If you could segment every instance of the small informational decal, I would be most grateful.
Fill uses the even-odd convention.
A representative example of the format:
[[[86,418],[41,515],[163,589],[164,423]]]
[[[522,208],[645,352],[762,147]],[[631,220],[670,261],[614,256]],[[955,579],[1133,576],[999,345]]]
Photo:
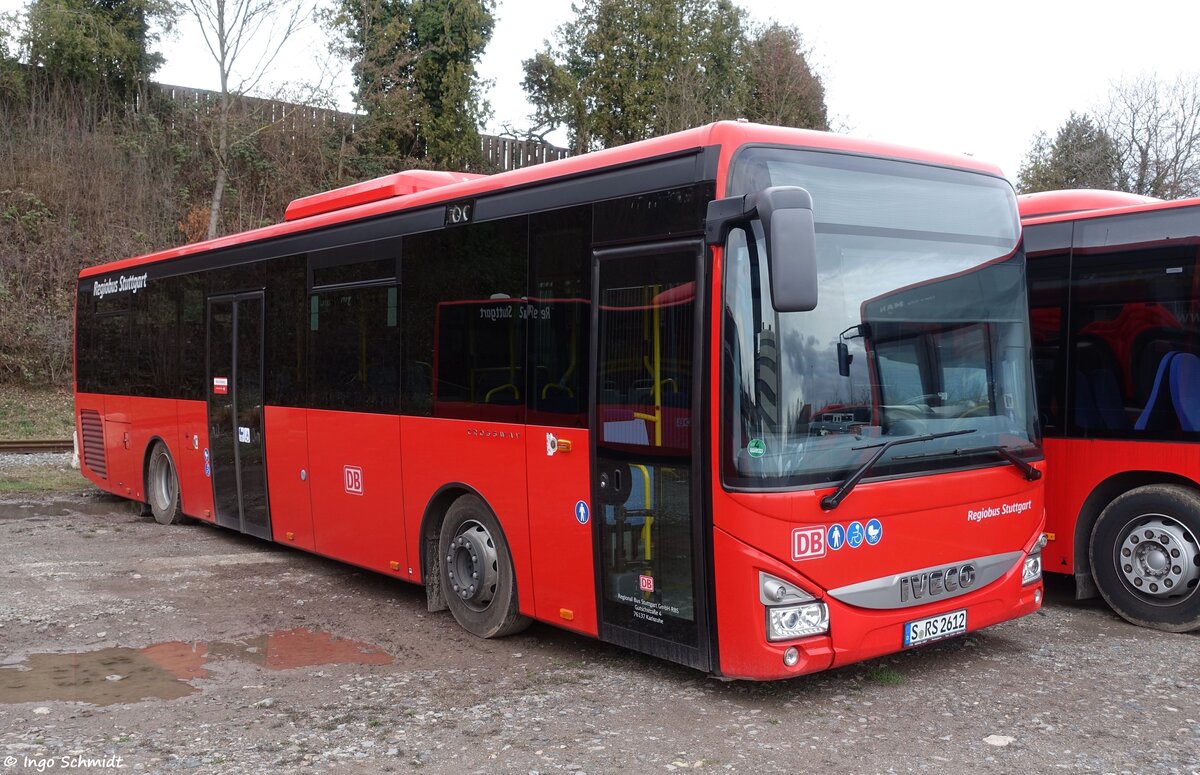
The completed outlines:
[[[208,448],[203,449],[203,458],[207,463],[210,459],[210,452]]]
[[[251,430],[249,427],[239,426],[238,431],[239,443],[249,444],[251,441]]]
[[[475,202],[472,200],[468,200],[445,205],[444,224],[446,226],[464,225],[470,223],[473,219]]]
[[[873,546],[878,544],[882,537],[883,531],[881,522],[877,519],[872,519],[866,523],[866,539],[867,543]]]
[[[575,517],[579,524],[585,525],[589,522],[590,516],[590,511],[586,502],[582,500],[578,500],[575,506]]]
[[[344,468],[344,486],[346,494],[359,495],[363,495],[364,491],[363,470],[359,467],[346,465]]]
[[[552,433],[546,433],[546,452],[547,456],[553,456],[558,450],[558,441],[556,436]]]
[[[213,395],[228,395],[228,385],[229,381],[227,377],[213,377]]]
[[[827,542],[829,549],[835,551],[840,549],[845,544],[846,538],[845,529],[839,524],[835,524],[828,529],[827,538]]]
[[[644,575],[639,575],[639,587],[641,591],[648,592],[654,592],[654,579],[652,576]]]
[[[861,522],[853,521],[847,528],[847,542],[851,548],[858,548],[863,542],[865,538],[865,531]]]
[[[766,451],[766,445],[764,439],[756,438],[750,440],[747,446],[747,453],[753,458],[759,458],[763,457]]]
[[[826,556],[826,525],[806,528],[795,528],[792,532],[792,557],[793,561],[807,560]]]
[[[206,477],[211,477],[211,464],[206,461],[204,465],[204,471]]]

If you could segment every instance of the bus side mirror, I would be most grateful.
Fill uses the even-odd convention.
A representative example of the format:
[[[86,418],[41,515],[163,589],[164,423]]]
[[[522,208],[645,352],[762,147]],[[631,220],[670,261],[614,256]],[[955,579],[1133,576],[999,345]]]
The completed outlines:
[[[803,188],[790,186],[769,187],[754,194],[715,201],[709,204],[706,223],[706,239],[711,244],[723,244],[730,228],[758,217],[764,228],[773,307],[780,312],[810,311],[817,306],[817,279],[815,228],[811,195]]]
[[[844,342],[837,342],[836,347],[839,375],[843,377],[850,377],[850,366],[853,360],[853,354],[849,353],[848,345]]]

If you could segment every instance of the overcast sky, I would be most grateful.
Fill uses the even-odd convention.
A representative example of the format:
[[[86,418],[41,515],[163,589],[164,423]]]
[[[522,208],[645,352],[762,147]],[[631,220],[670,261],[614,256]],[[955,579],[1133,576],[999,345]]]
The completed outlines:
[[[977,156],[996,163],[1014,178],[1036,131],[1054,132],[1072,110],[1087,111],[1103,100],[1113,81],[1151,71],[1163,76],[1200,73],[1196,36],[1200,26],[1200,2],[1149,0],[1135,2],[1036,0],[918,2],[736,0],[758,22],[773,19],[798,27],[811,51],[811,61],[825,82],[827,102],[835,127],[855,135]],[[570,0],[499,0],[494,34],[479,69],[482,76],[495,82],[488,95],[495,115],[489,129],[494,130],[506,122],[522,127],[530,110],[523,97],[521,61],[531,56],[572,13]],[[216,88],[216,68],[186,19],[178,36],[162,45],[168,61],[155,79],[179,85]],[[284,51],[267,80],[284,81],[316,73],[312,55],[325,51],[323,33],[315,27]],[[350,80],[343,66],[338,82],[348,108]],[[0,11],[21,7],[21,0],[0,0]]]

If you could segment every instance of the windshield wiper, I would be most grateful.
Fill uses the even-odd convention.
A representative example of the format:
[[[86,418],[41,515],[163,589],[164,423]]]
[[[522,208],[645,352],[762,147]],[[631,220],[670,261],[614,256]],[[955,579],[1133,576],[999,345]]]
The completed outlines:
[[[1028,481],[1036,481],[1042,477],[1042,472],[1027,461],[1015,454],[1012,447],[1004,445],[994,445],[968,449],[956,449],[953,454],[962,456],[990,452],[996,452],[1018,468]]]
[[[887,451],[896,446],[967,434],[976,432],[976,428],[959,430],[895,439],[875,445],[869,445],[851,448],[857,450],[876,448],[876,452],[845,480],[840,485],[835,492],[822,498],[821,503],[822,508],[826,510],[836,509],[845,498],[869,471],[883,456]]]

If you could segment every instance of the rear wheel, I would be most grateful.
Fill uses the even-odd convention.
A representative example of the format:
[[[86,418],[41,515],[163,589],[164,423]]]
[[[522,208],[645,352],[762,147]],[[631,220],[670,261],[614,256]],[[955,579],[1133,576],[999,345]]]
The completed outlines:
[[[1200,628],[1200,495],[1187,488],[1170,485],[1154,485],[1135,489],[1121,495],[1106,507],[1097,521],[1091,537],[1090,557],[1093,574],[1102,596],[1118,614],[1132,623],[1165,631],[1184,632]]]
[[[179,502],[179,485],[175,467],[172,459],[164,444],[156,443],[151,453],[147,474],[146,493],[151,512],[157,522],[164,525],[176,524],[182,521],[183,517]]]
[[[498,520],[480,498],[472,495],[464,495],[456,500],[448,510],[442,525],[439,542],[442,589],[451,612],[463,628],[481,638],[502,637],[519,631],[528,626],[530,620],[519,613],[514,571],[508,545]]]

